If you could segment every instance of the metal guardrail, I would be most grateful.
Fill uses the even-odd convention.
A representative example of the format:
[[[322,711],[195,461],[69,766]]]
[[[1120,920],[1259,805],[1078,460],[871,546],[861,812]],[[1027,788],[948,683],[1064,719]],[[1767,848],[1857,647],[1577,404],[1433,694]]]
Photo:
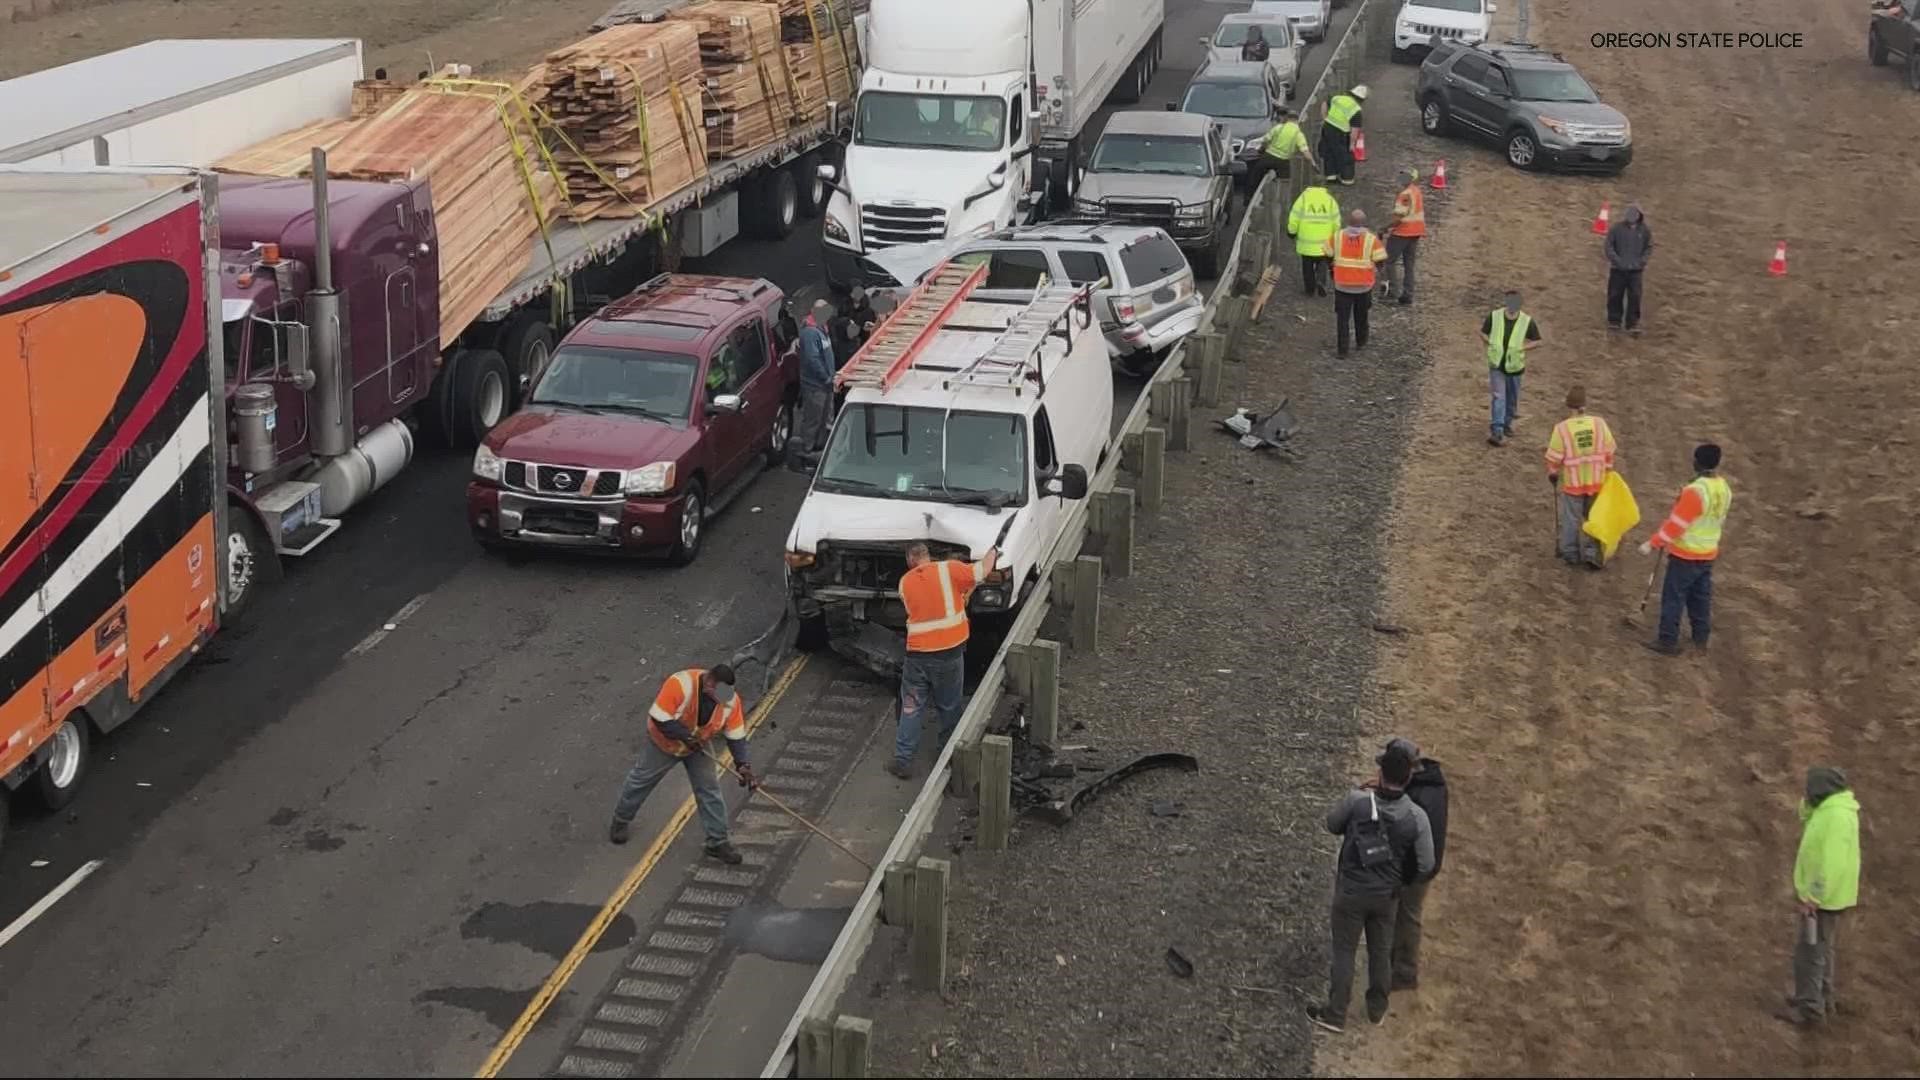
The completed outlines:
[[[1115,489],[1126,455],[1115,451],[1090,479],[1088,499],[1076,501],[1058,538],[1042,561],[1039,576],[930,773],[860,895],[836,941],[788,1023],[760,1076],[783,1077],[797,1075],[801,1028],[810,1019],[827,1020],[863,960],[881,920],[882,892],[889,867],[911,862],[921,852],[953,782],[955,753],[982,736],[1004,693],[1011,651],[1032,642],[1053,607],[1055,568],[1072,563],[1086,545],[1093,496]],[[1227,270],[1206,303],[1198,332],[1178,345],[1148,382],[1116,432],[1115,447],[1148,430],[1155,410],[1156,388],[1188,379],[1187,369],[1194,344],[1211,335],[1234,335],[1247,309],[1245,298],[1233,295],[1235,284],[1259,277],[1269,262],[1278,262],[1285,229],[1276,229],[1302,184],[1301,169],[1293,169],[1288,179],[1269,173],[1252,193],[1226,262]],[[1324,97],[1330,78],[1336,85],[1353,80],[1364,61],[1370,28],[1384,22],[1388,47],[1396,0],[1362,0],[1328,64],[1299,112],[1304,118]],[[1247,240],[1253,232],[1273,238],[1257,266],[1240,266],[1251,254]]]

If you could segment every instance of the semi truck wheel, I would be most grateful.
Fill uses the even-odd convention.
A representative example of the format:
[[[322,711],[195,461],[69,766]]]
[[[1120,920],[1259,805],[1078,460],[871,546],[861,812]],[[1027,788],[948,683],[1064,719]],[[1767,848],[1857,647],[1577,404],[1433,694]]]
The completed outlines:
[[[226,623],[232,624],[241,621],[257,597],[270,583],[279,579],[281,569],[278,555],[267,533],[248,508],[230,501],[227,506],[226,577],[227,606],[224,615]]]
[[[800,216],[810,220],[818,217],[823,213],[830,195],[829,189],[817,172],[822,160],[818,153],[809,153],[802,156],[793,164],[792,169],[799,197],[798,208]]]
[[[509,406],[511,378],[505,359],[497,351],[476,349],[457,351],[451,365],[452,370],[442,375],[449,380],[449,434],[456,449],[471,449],[477,447],[488,431],[506,415]]]
[[[1139,102],[1142,96],[1141,92],[1143,84],[1142,73],[1144,54],[1134,59],[1122,74],[1111,96],[1119,104],[1131,105]]]
[[[758,236],[763,239],[782,240],[792,234],[799,218],[799,187],[791,170],[777,169],[763,175],[758,191],[760,206],[755,216]]]
[[[49,810],[60,810],[71,802],[90,764],[89,726],[84,715],[77,711],[70,714],[56,731],[47,744],[48,757],[31,779],[36,798]]]
[[[533,378],[550,357],[555,346],[555,335],[544,319],[524,313],[511,324],[501,338],[501,353],[506,361],[511,376],[509,409],[517,409],[524,401]]]

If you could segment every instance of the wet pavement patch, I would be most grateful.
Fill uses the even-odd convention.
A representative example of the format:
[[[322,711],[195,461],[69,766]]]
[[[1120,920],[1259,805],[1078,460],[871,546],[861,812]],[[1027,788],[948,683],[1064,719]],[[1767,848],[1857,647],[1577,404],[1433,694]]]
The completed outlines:
[[[562,958],[574,945],[598,912],[597,908],[587,904],[538,901],[527,904],[486,903],[461,924],[460,932],[463,939],[480,939],[498,943],[516,944],[556,959]],[[618,914],[594,946],[594,953],[624,948],[633,942],[637,927],[630,915]]]
[[[292,823],[300,816],[300,812],[290,807],[281,807],[272,814],[268,820],[269,824],[276,827],[283,827]]]
[[[776,904],[745,906],[730,919],[726,932],[727,943],[744,952],[757,954],[773,960],[818,965],[825,960],[851,912],[851,907],[817,908],[791,908]]]
[[[304,845],[309,851],[324,852],[336,850],[345,844],[344,840],[323,829],[316,828],[307,830],[303,838]]]
[[[438,987],[421,992],[413,1000],[420,1004],[443,1004],[480,1014],[493,1026],[504,1031],[518,1019],[537,990],[509,990],[486,987]]]

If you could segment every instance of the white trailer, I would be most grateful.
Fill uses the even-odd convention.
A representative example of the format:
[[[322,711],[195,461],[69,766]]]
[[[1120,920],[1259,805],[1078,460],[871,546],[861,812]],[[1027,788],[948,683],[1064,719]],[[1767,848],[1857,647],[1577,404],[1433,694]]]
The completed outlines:
[[[363,77],[362,44],[356,39],[165,39],[151,42],[0,82],[0,163],[58,167],[102,165],[172,165],[205,167],[233,152],[318,121],[350,115],[353,84]]]

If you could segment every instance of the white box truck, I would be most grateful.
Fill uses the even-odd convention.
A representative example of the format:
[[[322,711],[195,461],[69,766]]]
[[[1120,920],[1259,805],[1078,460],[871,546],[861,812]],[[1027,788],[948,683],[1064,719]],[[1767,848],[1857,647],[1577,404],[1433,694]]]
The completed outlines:
[[[172,165],[207,167],[228,154],[311,123],[350,115],[353,84],[363,76],[361,42],[353,39],[170,39],[153,41],[0,82],[0,102],[32,106],[0,108],[0,163],[55,167],[103,165]]]
[[[954,5],[915,0],[874,0],[864,26],[867,66],[861,80],[852,133],[843,166],[823,165],[822,176],[834,185],[823,224],[823,260],[830,282],[844,286],[864,279],[858,260],[867,250],[980,233],[1037,219],[1049,210],[1070,211],[1081,142],[1097,109],[1110,95],[1127,104],[1142,97],[1161,54],[1165,0],[974,0]]]

